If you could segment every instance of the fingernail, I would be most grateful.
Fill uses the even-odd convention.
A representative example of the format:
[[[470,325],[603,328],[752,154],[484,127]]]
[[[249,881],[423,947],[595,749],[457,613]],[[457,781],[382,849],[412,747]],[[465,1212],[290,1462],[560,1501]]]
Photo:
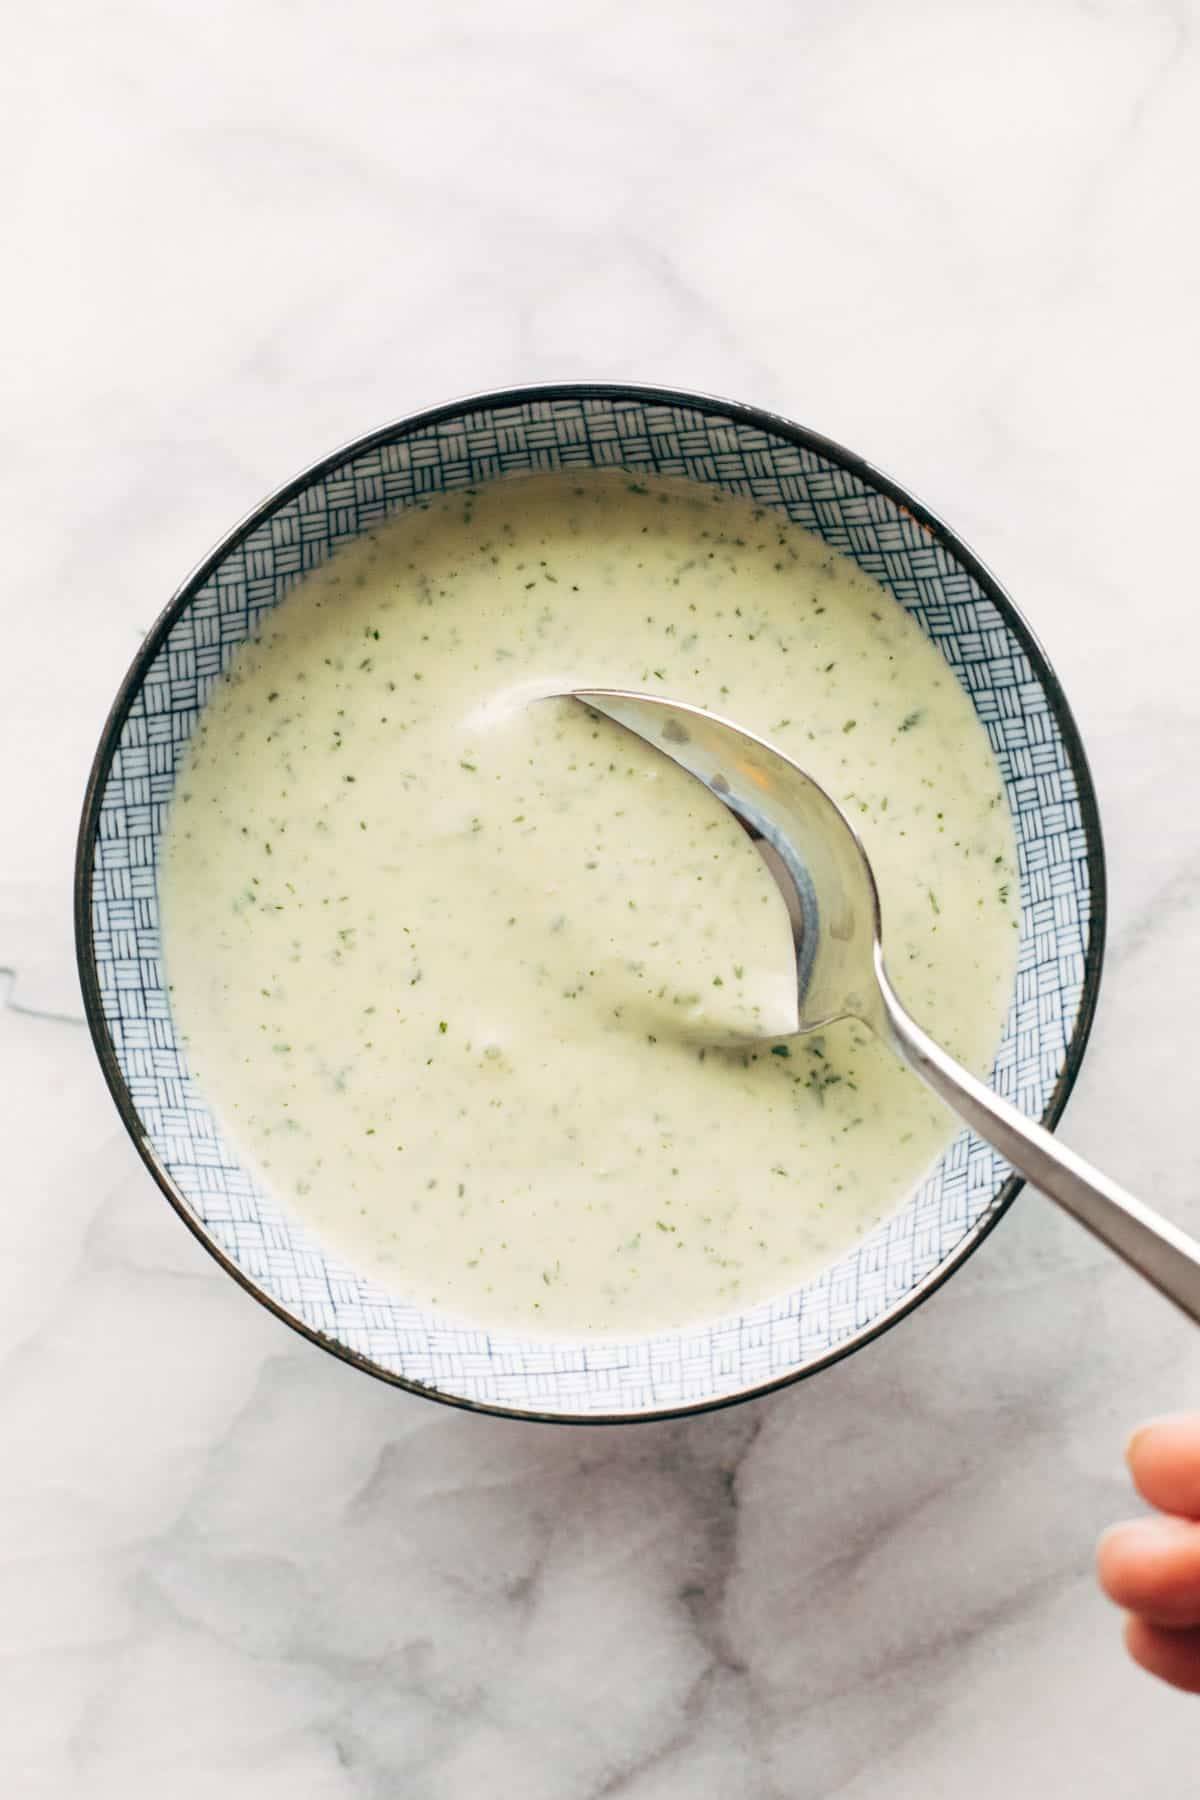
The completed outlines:
[[[1143,1552],[1157,1550],[1181,1540],[1196,1541],[1198,1528],[1194,1522],[1169,1515],[1155,1514],[1129,1520],[1109,1528],[1101,1537],[1101,1545],[1119,1537],[1127,1549],[1131,1547]]]
[[[1195,1415],[1177,1413],[1158,1416],[1144,1423],[1135,1430],[1127,1442],[1124,1453],[1125,1460],[1128,1464],[1149,1436],[1161,1428],[1175,1426],[1195,1418]]]

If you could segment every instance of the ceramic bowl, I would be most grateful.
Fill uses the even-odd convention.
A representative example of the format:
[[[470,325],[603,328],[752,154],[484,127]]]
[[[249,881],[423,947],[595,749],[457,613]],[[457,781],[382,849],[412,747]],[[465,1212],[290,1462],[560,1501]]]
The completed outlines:
[[[991,1077],[996,1088],[1050,1126],[1058,1119],[1081,1062],[1099,985],[1104,929],[1104,865],[1095,796],[1079,735],[1054,672],[1017,608],[960,540],[896,483],[839,446],[770,414],[717,399],[643,387],[575,383],[488,394],[421,413],[357,441],[293,479],[232,530],[183,584],[145,640],[118,694],[97,752],[84,805],[75,882],[78,955],[91,1032],[118,1109],[152,1175],[190,1229],[246,1291],[307,1337],[368,1372],[431,1397],[490,1412],[568,1420],[612,1421],[676,1414],[745,1398],[829,1366],[910,1312],[972,1253],[1020,1188],[1000,1156],[964,1129],[909,1201],[830,1268],[768,1302],[691,1328],[616,1342],[546,1341],[464,1326],[415,1308],[334,1259],[249,1176],[190,1076],[163,984],[155,875],[162,829],[183,747],[227,661],[304,571],[418,497],[528,471],[597,465],[683,477],[747,495],[816,533],[887,586],[933,641],[970,697],[999,761],[1016,826],[1021,872],[1020,956],[1006,1028]]]

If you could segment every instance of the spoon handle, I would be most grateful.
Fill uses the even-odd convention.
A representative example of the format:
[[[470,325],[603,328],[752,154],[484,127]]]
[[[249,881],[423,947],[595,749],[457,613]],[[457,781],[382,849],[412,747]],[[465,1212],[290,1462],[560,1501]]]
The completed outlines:
[[[877,958],[877,972],[886,1015],[887,1036],[893,1048],[924,1082],[1020,1173],[1128,1263],[1195,1322],[1200,1323],[1200,1244],[1141,1202],[991,1090],[938,1046],[905,1011]]]

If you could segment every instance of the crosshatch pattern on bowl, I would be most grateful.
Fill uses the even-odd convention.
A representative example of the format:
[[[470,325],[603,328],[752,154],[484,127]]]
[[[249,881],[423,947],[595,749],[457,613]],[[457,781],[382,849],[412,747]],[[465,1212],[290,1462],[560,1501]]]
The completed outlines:
[[[1054,707],[1013,629],[975,580],[904,506],[819,450],[701,406],[586,396],[535,399],[406,425],[291,493],[226,551],[169,630],[133,699],[101,792],[90,924],[103,1018],[148,1146],[210,1238],[249,1280],[304,1326],[394,1377],[478,1404],[549,1414],[615,1416],[701,1405],[756,1389],[824,1360],[886,1319],[974,1233],[996,1202],[1009,1173],[998,1154],[964,1130],[908,1203],[817,1279],[745,1313],[659,1337],[573,1346],[488,1332],[416,1310],[335,1261],[242,1170],[235,1148],[221,1139],[177,1042],[160,968],[155,870],[160,837],[179,759],[208,693],[233,654],[302,574],[396,510],[431,494],[520,473],[556,468],[617,466],[716,484],[786,513],[884,583],[935,642],[970,695],[999,761],[1017,830],[1021,877],[1021,926],[1018,979],[992,1082],[1033,1116],[1042,1115],[1059,1083],[1082,1003],[1091,901],[1088,845],[1075,769]]]

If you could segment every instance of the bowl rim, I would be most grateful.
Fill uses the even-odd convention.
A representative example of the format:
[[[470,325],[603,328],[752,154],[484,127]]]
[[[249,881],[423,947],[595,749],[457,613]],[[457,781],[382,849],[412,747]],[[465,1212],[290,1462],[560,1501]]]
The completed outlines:
[[[73,890],[76,961],[89,1031],[103,1074],[124,1126],[158,1187],[196,1239],[239,1286],[294,1331],[334,1356],[392,1386],[467,1412],[546,1424],[614,1425],[679,1419],[756,1399],[810,1378],[882,1336],[937,1291],[991,1233],[1026,1183],[1011,1173],[986,1212],[949,1255],[881,1315],[801,1368],[731,1393],[668,1407],[611,1413],[565,1413],[480,1401],[423,1384],[384,1367],[301,1319],[245,1272],[206,1230],[157,1156],[123,1077],[104,1015],[91,921],[101,798],[127,716],[162,643],[209,576],[251,531],[313,482],[369,451],[450,419],[530,404],[595,400],[669,406],[730,419],[812,452],[883,493],[927,531],[969,575],[999,612],[1033,667],[1061,735],[1077,786],[1089,876],[1088,931],[1081,996],[1060,1073],[1040,1120],[1048,1130],[1058,1124],[1078,1076],[1097,1011],[1107,926],[1107,877],[1102,825],[1093,777],[1080,732],[1060,680],[1042,644],[1007,591],[984,563],[936,513],[875,464],[831,439],[767,409],[685,389],[636,382],[577,380],[528,384],[476,393],[410,413],[351,440],[308,466],[277,488],[227,531],[178,586],[139,646],[106,717],[89,772],[77,836]]]

